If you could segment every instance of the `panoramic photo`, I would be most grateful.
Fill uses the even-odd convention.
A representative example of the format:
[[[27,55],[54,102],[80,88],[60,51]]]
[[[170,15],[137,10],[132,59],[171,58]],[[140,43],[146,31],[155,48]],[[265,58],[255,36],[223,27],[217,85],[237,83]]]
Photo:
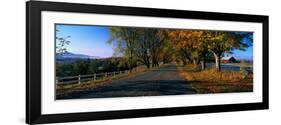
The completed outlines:
[[[190,29],[178,29],[158,28],[136,27],[102,26],[90,25],[61,24],[55,24],[55,40],[56,44],[55,63],[55,73],[56,77],[55,84],[56,100],[71,99],[103,98],[122,97],[153,96],[181,95],[198,94],[231,93],[253,92],[253,32],[229,31],[200,30]]]

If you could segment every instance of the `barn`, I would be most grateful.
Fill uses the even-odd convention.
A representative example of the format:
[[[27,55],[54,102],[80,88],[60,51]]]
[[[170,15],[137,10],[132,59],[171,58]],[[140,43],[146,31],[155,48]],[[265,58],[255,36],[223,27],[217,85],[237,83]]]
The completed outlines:
[[[238,61],[232,56],[227,56],[229,57],[223,57],[221,60],[222,63],[234,63]]]

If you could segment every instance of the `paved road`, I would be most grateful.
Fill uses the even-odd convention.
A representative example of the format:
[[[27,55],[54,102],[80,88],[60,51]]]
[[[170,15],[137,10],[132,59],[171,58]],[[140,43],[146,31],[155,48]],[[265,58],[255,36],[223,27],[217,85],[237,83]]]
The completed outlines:
[[[104,86],[81,92],[76,92],[63,97],[59,97],[56,99],[70,99],[91,98],[96,98],[119,97],[123,97],[146,96],[151,96],[170,95],[193,94],[195,93],[195,91],[190,85],[190,84],[181,77],[177,71],[177,70],[176,66],[171,64],[171,65],[166,66],[153,71],[148,72],[137,75],[136,76],[120,80],[116,80],[111,83]]]

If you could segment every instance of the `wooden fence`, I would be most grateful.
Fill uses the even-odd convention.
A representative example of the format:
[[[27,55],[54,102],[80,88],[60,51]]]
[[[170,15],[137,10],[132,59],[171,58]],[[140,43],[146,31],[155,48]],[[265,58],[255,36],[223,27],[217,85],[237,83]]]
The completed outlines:
[[[74,76],[60,77],[56,77],[56,84],[58,85],[75,84],[81,84],[81,82],[91,81],[102,80],[106,78],[114,78],[118,76],[125,75],[126,75],[130,72],[127,70],[123,71],[108,72],[95,74],[80,75]]]

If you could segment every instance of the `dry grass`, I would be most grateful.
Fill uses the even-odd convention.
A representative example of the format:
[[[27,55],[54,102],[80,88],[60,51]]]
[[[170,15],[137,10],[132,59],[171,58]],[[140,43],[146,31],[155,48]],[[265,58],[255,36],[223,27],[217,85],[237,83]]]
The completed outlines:
[[[193,66],[191,65],[187,65],[189,66],[182,67],[178,66],[179,72],[180,70],[180,75],[186,79],[198,93],[217,93],[238,92],[249,92],[253,91],[253,76],[252,74],[246,75],[240,72],[228,71],[224,71],[218,72],[217,70],[213,69],[206,70],[202,71],[200,71]]]
[[[94,88],[105,85],[109,83],[111,82],[109,81],[120,79],[131,76],[129,73],[129,75],[125,75],[124,74],[120,75],[116,75],[116,77],[111,77],[105,78],[100,80],[92,81],[81,82],[81,84],[77,84],[63,85],[57,85],[56,88],[56,95],[66,94],[71,92],[76,91],[86,90]]]

